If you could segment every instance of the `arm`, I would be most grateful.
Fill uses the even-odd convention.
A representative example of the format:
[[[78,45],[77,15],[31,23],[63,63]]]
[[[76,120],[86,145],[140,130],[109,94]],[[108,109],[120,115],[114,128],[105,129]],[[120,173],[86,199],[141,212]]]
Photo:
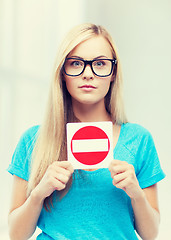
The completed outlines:
[[[12,197],[11,205],[9,215],[9,234],[11,240],[26,240],[31,237],[35,230],[37,225],[37,223],[43,204],[45,198],[51,195],[51,193],[55,190],[59,191],[65,188],[67,183],[70,178],[71,174],[73,173],[73,169],[69,162],[65,161],[60,162],[55,162],[49,166],[45,174],[40,182],[34,190],[33,190],[28,198],[26,198],[27,185],[27,181],[24,180],[16,176],[14,176],[13,186]]]
[[[138,199],[131,199],[133,209],[135,218],[135,226],[138,233],[144,240],[149,239],[147,240],[153,239],[157,236],[159,227],[160,217],[157,200],[157,186],[156,184],[144,189],[143,188],[142,196]]]
[[[9,232],[10,238],[11,240],[20,239],[25,240],[32,236],[36,228],[37,222],[38,219],[42,208],[43,202],[44,201],[37,200],[33,190],[28,199],[26,199],[26,195],[27,183],[26,181],[14,175],[13,180],[13,186],[12,195],[11,206],[8,220],[9,224]]]
[[[137,179],[135,174],[134,167],[126,162],[117,160],[113,160],[110,165],[109,169],[111,173],[111,175],[113,179],[113,185],[120,189],[124,190],[131,199],[131,201],[134,213],[136,230],[143,240],[154,240],[158,233],[159,223],[160,218],[159,213],[157,199],[157,190],[156,185],[154,185],[150,187],[143,190],[140,187]]]

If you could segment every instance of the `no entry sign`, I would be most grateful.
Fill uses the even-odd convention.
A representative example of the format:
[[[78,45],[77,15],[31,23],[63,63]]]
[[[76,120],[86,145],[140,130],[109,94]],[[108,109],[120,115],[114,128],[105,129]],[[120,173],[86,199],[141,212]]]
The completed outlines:
[[[113,157],[113,143],[112,138],[113,140],[112,122],[94,122],[88,123],[67,123],[67,141],[68,159],[72,164],[75,169],[80,169],[97,168],[108,167],[109,164]]]

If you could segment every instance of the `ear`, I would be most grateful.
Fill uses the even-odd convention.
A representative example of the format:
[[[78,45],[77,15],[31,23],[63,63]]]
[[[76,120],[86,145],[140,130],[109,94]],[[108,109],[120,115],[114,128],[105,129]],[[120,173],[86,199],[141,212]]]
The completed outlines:
[[[110,82],[114,82],[115,78],[115,77],[116,76],[112,75]]]
[[[115,64],[111,78],[111,82],[114,82],[116,77],[117,70],[117,66]]]
[[[111,81],[109,82],[114,82],[116,77],[115,71],[114,71],[111,77]]]

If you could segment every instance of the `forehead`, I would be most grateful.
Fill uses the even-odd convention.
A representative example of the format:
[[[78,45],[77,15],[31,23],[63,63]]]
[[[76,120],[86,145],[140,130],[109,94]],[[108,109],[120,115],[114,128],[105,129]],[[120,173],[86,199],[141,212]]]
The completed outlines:
[[[112,58],[113,56],[111,47],[107,40],[104,37],[100,36],[96,36],[84,41],[76,46],[71,52],[70,51],[69,57],[73,56],[77,56],[81,57],[85,59],[93,59],[99,56],[104,56],[108,58]]]

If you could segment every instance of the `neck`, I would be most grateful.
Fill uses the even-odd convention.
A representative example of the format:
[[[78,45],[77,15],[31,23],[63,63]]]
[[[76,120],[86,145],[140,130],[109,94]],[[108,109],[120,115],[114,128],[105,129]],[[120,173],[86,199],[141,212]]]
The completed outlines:
[[[106,110],[104,102],[97,103],[93,104],[82,104],[78,102],[74,102],[73,100],[73,110],[76,117],[82,122],[90,122],[107,121],[111,121],[111,118],[109,114]]]

